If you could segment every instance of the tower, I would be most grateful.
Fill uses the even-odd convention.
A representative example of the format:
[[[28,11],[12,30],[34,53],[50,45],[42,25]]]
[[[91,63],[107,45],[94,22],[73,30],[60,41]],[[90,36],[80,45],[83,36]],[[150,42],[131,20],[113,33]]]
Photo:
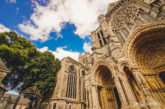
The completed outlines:
[[[120,0],[110,4],[105,15],[100,15],[98,18],[100,25],[94,32],[93,30],[91,37],[93,45],[92,46],[93,54],[86,53],[85,55],[80,55],[78,62],[70,58],[64,58],[62,61],[62,69],[58,72],[57,83],[54,93],[50,101],[51,109],[139,109],[143,108],[148,109],[163,109],[165,106],[165,48],[165,4],[164,0]]]

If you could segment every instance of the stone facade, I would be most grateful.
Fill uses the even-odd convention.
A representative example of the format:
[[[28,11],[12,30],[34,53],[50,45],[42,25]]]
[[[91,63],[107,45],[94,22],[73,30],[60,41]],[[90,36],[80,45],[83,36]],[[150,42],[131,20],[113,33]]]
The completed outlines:
[[[49,109],[121,109],[165,109],[165,0],[120,0],[109,5],[106,15],[100,15],[98,19],[100,24],[100,25],[96,30],[92,32],[91,39],[92,39],[93,47],[92,45],[93,54],[86,53],[85,55],[80,55],[78,62],[70,58],[65,58],[61,61],[62,66],[61,70],[57,73],[57,83],[53,95],[50,100],[49,105]]]

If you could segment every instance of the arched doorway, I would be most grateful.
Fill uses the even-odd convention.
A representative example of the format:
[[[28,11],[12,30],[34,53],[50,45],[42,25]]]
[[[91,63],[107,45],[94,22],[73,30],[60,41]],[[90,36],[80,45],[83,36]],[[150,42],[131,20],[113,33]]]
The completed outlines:
[[[153,26],[139,30],[134,36],[135,38],[128,42],[132,43],[129,45],[129,56],[128,56],[133,65],[137,66],[139,70],[140,70],[146,81],[147,88],[148,88],[152,96],[155,100],[156,101],[162,104],[164,104],[165,102],[165,89],[164,91],[165,85],[161,80],[162,79],[160,75],[163,75],[163,73],[158,73],[164,71],[165,71],[165,25],[156,25],[154,26]],[[126,53],[127,55],[128,53],[128,52]],[[160,74],[159,76],[157,75]]]
[[[101,65],[97,68],[96,72],[96,76],[95,81],[96,81],[98,85],[97,89],[99,102],[101,109],[108,109],[112,108],[115,109],[119,109],[121,108],[121,104],[117,89],[116,89],[114,81],[112,77],[112,74],[108,67],[104,66],[105,65]]]

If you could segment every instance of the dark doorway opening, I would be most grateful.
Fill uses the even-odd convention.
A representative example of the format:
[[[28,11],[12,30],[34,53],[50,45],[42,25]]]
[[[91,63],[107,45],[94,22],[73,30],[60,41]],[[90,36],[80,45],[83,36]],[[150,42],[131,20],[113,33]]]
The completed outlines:
[[[118,109],[121,109],[121,103],[118,92],[116,88],[114,88],[114,91],[117,102],[118,106]]]
[[[159,76],[165,85],[165,72],[161,72],[159,75]]]

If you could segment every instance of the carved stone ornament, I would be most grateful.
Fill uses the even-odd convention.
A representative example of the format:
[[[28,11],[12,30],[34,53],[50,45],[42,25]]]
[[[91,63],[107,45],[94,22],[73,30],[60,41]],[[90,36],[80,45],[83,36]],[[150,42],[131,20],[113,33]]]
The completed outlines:
[[[138,8],[134,6],[130,6],[124,9],[122,9],[119,13],[118,12],[116,16],[114,16],[114,18],[111,23],[111,26],[114,33],[118,32],[120,29],[125,28],[122,26],[129,22],[136,16],[138,12]]]

